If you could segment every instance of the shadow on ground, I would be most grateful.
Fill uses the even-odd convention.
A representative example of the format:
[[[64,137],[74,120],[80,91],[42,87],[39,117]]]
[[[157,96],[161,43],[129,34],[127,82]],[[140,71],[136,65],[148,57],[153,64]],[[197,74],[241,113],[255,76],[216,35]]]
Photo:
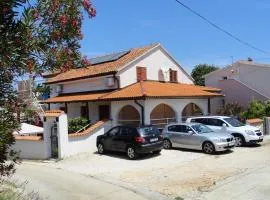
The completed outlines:
[[[97,155],[104,156],[115,158],[127,160],[130,160],[126,155],[126,153],[124,152],[115,152],[109,151],[104,154],[100,154],[97,152],[92,153]],[[143,154],[139,155],[137,159],[136,160],[132,160],[133,161],[143,160],[150,159],[156,157],[161,156],[161,154],[153,154],[149,153],[151,154]]]
[[[174,150],[178,150],[184,152],[189,152],[193,153],[204,154],[204,152],[200,150],[185,149],[183,148],[171,148]],[[226,150],[228,151],[216,152],[214,154],[206,154],[211,156],[212,155],[214,156],[215,155],[222,155],[229,154],[233,153],[233,150]]]

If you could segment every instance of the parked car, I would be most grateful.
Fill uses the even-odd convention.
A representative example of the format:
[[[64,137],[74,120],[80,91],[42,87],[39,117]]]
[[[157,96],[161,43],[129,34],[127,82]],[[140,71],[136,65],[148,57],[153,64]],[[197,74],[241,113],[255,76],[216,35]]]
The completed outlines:
[[[232,117],[222,116],[204,116],[202,117],[191,117],[186,120],[186,122],[192,122],[201,123],[208,126],[208,127],[212,129],[216,132],[226,132],[234,136],[235,138],[235,145],[238,146],[242,146],[248,143],[255,143],[262,142],[264,137],[261,131],[257,128],[253,126],[247,125],[243,123]]]
[[[145,154],[150,153],[159,154],[163,148],[163,137],[157,127],[148,125],[150,126],[131,127],[133,126],[117,126],[111,129],[103,135],[98,136],[96,142],[98,153],[102,154],[108,151],[112,151],[125,152],[129,159],[136,159],[139,154]]]
[[[170,124],[166,126],[163,130],[164,140],[164,148],[169,149],[173,147],[184,148],[190,149],[201,150],[208,154],[212,154],[219,151],[225,151],[231,149],[235,146],[235,142],[234,138],[230,135],[226,133],[216,133],[211,129],[203,124],[195,123],[178,123],[176,124]]]

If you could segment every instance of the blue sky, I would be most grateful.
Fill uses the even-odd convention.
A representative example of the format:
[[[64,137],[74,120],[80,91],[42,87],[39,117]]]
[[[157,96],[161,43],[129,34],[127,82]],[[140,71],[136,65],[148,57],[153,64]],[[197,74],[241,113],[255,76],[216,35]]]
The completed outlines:
[[[232,62],[232,55],[234,60],[243,59],[250,57],[254,58],[256,62],[270,62],[270,54],[263,54],[247,47],[230,38],[223,33],[217,30],[175,2],[175,0],[93,0],[93,3],[97,10],[97,14],[96,18],[92,19],[85,18],[83,25],[84,38],[82,42],[82,52],[90,57],[103,54],[145,45],[156,42],[160,42],[185,69],[190,72],[193,66],[200,63],[214,64],[219,66],[223,66]],[[186,4],[197,11],[204,16],[240,38],[251,43],[255,46],[264,50],[270,52],[270,25],[269,21],[270,17],[270,0],[181,0]]]

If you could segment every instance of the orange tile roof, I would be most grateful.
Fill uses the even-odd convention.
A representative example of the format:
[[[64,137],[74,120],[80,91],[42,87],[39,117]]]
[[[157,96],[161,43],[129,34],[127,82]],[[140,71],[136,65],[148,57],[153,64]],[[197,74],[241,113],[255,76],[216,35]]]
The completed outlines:
[[[93,133],[93,131],[102,126],[106,121],[101,121],[103,120],[99,121],[92,125],[88,128],[81,132],[77,133],[72,133],[67,136],[71,137],[83,136]]]
[[[87,67],[69,70],[69,71],[61,73],[53,77],[48,79],[46,83],[49,84],[61,82],[66,81],[76,80],[77,79],[90,77],[112,73],[116,73],[122,67],[145,53],[149,50],[156,46],[158,46],[158,44],[154,44],[152,45],[146,46],[144,47],[131,49],[130,52],[119,59],[115,61],[109,62],[93,65],[91,65]]]
[[[196,86],[198,87],[202,87],[203,90],[211,92],[221,92],[222,90],[218,88],[211,87],[207,86]]]
[[[42,136],[21,136],[17,135],[19,136],[14,136],[15,138],[15,140],[20,140],[35,141],[39,141],[43,140]]]
[[[48,99],[44,101],[41,102],[43,103],[56,103],[73,102],[90,101],[95,101],[99,99],[100,97],[105,95],[109,93],[110,92],[91,92],[87,93],[78,93],[68,94],[64,94],[54,97]]]
[[[126,99],[131,99],[154,98],[174,98],[197,97],[209,97],[224,96],[221,94],[215,92],[219,92],[219,90],[214,88],[210,92],[208,87],[197,86],[189,84],[173,83],[168,82],[148,81],[141,82],[136,83],[112,92],[96,93],[90,92],[92,93],[86,93],[82,94],[78,93],[76,94],[65,94],[61,96],[54,97],[42,102],[45,103],[57,103],[70,102],[91,101],[113,100]]]
[[[61,110],[47,110],[49,111],[45,111],[44,117],[58,117],[65,112]]]
[[[246,121],[250,124],[261,123],[264,121],[262,119],[256,118],[254,119],[249,119]]]
[[[216,93],[212,92],[208,92],[209,88],[187,84],[175,83],[164,82],[152,81],[143,81],[145,82],[140,82],[110,93],[110,94],[101,97],[101,99],[106,100],[124,99],[143,98],[174,98],[195,97],[210,97],[221,96],[223,95]]]

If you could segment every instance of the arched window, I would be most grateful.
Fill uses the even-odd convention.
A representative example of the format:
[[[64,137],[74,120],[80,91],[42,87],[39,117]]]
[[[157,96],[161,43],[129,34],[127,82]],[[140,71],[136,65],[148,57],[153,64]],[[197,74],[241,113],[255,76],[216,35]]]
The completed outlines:
[[[183,122],[186,121],[187,118],[191,116],[198,116],[203,115],[203,111],[201,110],[199,106],[193,103],[188,103],[190,104],[186,105],[182,112],[182,120]]]
[[[124,106],[120,111],[118,115],[118,124],[124,125],[131,124],[139,125],[140,123],[140,115],[136,108],[130,105],[126,105],[128,106]]]
[[[166,125],[173,122],[176,122],[176,115],[173,109],[169,106],[165,104],[159,104],[159,105],[155,107],[152,111],[150,115],[150,118],[151,124],[155,125],[161,128],[162,128]]]

